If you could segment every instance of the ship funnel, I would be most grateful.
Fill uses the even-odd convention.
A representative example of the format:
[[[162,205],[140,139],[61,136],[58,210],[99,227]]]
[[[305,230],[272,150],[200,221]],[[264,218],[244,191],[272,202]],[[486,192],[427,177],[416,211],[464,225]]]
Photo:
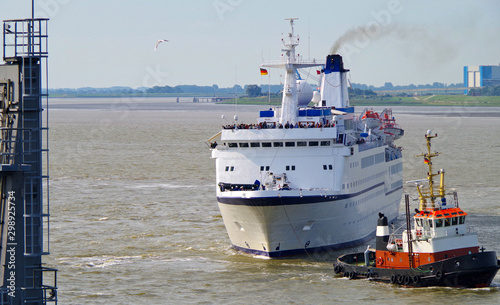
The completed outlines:
[[[344,68],[342,57],[339,54],[327,55],[321,87],[321,100],[325,102],[325,106],[340,108],[345,108],[349,106],[348,86],[346,73],[350,70]]]
[[[379,217],[376,232],[376,250],[385,251],[386,251],[386,247],[389,240],[389,230],[387,217],[383,214],[379,212]]]

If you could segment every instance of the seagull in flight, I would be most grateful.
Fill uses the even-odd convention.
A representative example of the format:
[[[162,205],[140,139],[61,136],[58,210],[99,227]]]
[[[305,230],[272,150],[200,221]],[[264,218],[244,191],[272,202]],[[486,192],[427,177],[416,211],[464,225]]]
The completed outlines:
[[[165,39],[161,39],[157,41],[154,48],[154,51],[156,51],[160,43],[164,42],[168,42],[169,41]]]

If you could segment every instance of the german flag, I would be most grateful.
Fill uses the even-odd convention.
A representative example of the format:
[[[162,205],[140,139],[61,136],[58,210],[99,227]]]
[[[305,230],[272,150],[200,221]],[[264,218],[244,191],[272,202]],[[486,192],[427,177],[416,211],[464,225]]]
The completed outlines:
[[[424,162],[425,164],[429,164],[429,159],[426,157],[424,157]]]
[[[261,75],[268,75],[268,71],[266,69],[260,68],[260,71]]]

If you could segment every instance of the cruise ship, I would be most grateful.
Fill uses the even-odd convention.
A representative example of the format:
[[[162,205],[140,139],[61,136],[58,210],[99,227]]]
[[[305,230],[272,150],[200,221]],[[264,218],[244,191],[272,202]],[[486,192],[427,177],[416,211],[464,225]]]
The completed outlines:
[[[236,124],[223,126],[222,130],[209,140],[216,165],[217,201],[229,237],[234,248],[243,252],[272,258],[349,247],[365,242],[375,236],[374,225],[380,211],[391,220],[397,218],[402,194],[402,150],[393,143],[404,134],[404,130],[397,125],[390,109],[386,109],[380,113],[366,109],[357,116],[353,107],[349,105],[347,71],[339,54],[327,55],[326,62],[306,61],[294,53],[300,39],[294,32],[294,17],[290,20],[291,32],[283,38],[282,60],[263,64],[261,69],[278,68],[286,70],[281,107],[268,108],[261,110],[255,124]],[[317,67],[321,77],[320,91],[312,92],[311,86],[300,79],[299,69]]]

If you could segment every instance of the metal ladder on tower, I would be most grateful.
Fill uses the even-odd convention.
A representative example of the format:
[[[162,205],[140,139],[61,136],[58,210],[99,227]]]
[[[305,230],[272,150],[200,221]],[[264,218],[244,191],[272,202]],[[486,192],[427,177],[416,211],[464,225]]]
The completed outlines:
[[[20,104],[17,108],[19,123],[16,133],[21,152],[20,163],[28,170],[24,170],[23,205],[24,234],[23,238],[24,270],[24,285],[22,289],[22,299],[23,303],[45,304],[49,302],[57,303],[57,269],[42,267],[42,255],[50,254],[49,225],[49,165],[48,134],[48,111],[43,116],[43,100],[48,108],[48,92],[42,92],[42,78],[45,77],[45,87],[48,91],[48,57],[47,42],[48,38],[47,23],[48,19],[27,19],[23,20],[4,20],[4,57],[6,53],[6,47],[11,50],[12,58],[20,58],[21,72]],[[5,34],[12,34],[10,43],[6,43]],[[44,284],[49,281],[54,284],[48,285]],[[5,23],[8,23],[7,32]],[[46,74],[41,74],[44,69]]]

